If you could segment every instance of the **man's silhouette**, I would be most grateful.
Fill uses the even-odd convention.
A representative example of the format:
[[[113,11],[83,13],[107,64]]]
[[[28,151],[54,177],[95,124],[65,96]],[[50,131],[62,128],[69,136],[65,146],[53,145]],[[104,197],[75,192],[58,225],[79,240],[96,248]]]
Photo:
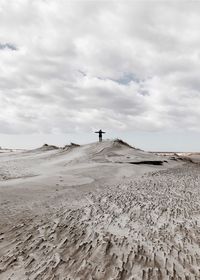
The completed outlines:
[[[105,132],[104,132],[100,129],[101,130],[94,132],[99,134],[99,142],[102,142],[102,134],[107,133]]]

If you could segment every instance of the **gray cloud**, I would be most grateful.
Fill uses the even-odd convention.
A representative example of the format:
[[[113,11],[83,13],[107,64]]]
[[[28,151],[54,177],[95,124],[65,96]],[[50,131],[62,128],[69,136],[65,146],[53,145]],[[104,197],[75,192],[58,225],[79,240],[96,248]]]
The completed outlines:
[[[14,44],[8,43],[0,43],[0,50],[8,49],[12,51],[16,51],[17,49],[17,48]]]
[[[158,131],[174,129],[194,130],[199,131],[199,125],[200,86],[198,74],[200,70],[199,32],[200,22],[199,14],[200,10],[200,4],[194,1],[190,3],[184,2],[181,9],[178,4],[159,2],[130,1],[125,4],[121,1],[55,1],[8,0],[0,2],[0,10],[1,42],[15,42],[15,44],[5,43],[0,43],[0,50],[10,50],[0,52],[1,69],[0,74],[0,130],[4,133],[31,133],[35,132],[50,133],[54,131],[71,132],[91,129],[95,127],[104,127],[108,129],[152,131]],[[11,50],[17,50],[14,54]]]

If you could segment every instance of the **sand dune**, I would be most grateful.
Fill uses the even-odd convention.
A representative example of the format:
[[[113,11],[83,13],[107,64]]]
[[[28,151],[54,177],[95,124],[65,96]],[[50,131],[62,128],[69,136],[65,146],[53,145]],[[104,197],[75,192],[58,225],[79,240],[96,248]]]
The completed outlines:
[[[20,153],[16,152],[0,155],[0,209],[1,213],[0,222],[0,279],[5,280],[11,279],[15,280],[84,279],[100,279],[104,280],[117,279],[200,279],[199,217],[200,213],[200,199],[199,184],[200,180],[199,165],[194,163],[182,160],[177,156],[167,156],[150,153],[133,148],[122,141],[117,140],[90,144],[82,146],[70,145],[63,149],[49,148],[33,150]],[[160,162],[160,165],[154,165],[153,162]]]

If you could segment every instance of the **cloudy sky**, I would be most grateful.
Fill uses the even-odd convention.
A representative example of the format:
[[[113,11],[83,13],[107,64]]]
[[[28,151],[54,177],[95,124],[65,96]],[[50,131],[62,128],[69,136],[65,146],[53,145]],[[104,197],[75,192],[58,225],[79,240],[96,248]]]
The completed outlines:
[[[148,150],[200,151],[200,1],[108,1],[26,0],[0,0],[0,146],[7,147],[29,148],[48,143],[61,145],[71,142],[84,143],[96,141],[97,135],[92,132],[100,128],[107,132],[106,138],[119,137],[138,147]]]

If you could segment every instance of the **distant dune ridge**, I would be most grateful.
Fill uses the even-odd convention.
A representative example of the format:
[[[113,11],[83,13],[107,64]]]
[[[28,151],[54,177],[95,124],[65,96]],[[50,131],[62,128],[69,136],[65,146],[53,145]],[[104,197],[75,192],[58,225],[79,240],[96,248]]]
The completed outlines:
[[[34,150],[37,151],[47,151],[59,149],[59,147],[52,145],[45,144],[41,147]]]
[[[200,279],[200,249],[199,245],[200,197],[200,164],[192,162],[195,156],[198,163],[198,154],[170,154],[151,153],[133,147],[122,140],[117,139],[83,145],[72,143],[63,147],[58,147],[46,144],[37,149],[26,151],[0,152],[0,280],[95,280],[130,280],[137,279],[148,280],[152,279],[187,280]]]

